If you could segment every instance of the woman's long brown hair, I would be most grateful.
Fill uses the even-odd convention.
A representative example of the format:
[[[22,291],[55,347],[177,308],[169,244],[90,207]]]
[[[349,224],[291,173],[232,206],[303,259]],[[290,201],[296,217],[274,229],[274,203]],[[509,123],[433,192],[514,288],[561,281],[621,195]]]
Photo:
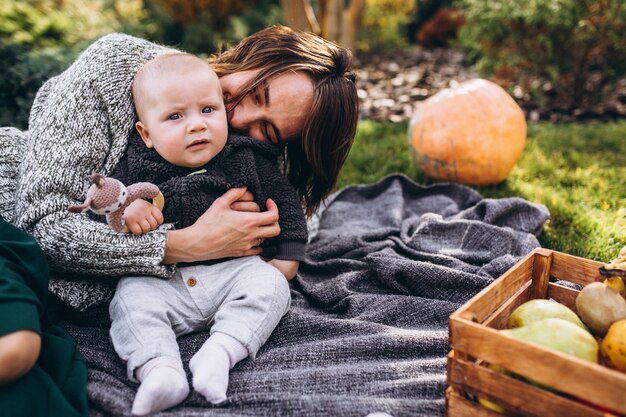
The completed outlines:
[[[271,77],[290,71],[300,71],[310,76],[314,84],[314,96],[311,110],[303,128],[300,140],[289,141],[286,145],[286,154],[284,160],[284,173],[296,189],[303,202],[307,216],[311,216],[336,184],[340,170],[346,159],[354,139],[358,117],[358,100],[354,76],[351,72],[352,56],[350,51],[311,33],[296,31],[284,26],[273,26],[249,36],[233,47],[212,58],[210,62],[217,74],[221,76],[247,70],[260,70],[256,76],[243,85],[239,94],[229,99],[229,103],[237,103]]]

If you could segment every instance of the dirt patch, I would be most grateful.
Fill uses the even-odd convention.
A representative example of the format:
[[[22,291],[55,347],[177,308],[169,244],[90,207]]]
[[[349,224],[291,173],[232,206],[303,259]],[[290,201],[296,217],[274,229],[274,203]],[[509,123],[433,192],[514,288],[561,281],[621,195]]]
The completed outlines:
[[[463,56],[460,52],[445,48],[425,49],[418,46],[408,49],[391,53],[370,54],[358,57],[355,67],[362,118],[380,121],[402,122],[410,119],[420,102],[433,95],[442,89],[463,81],[480,77],[477,73],[463,63]],[[520,106],[529,120],[572,121],[600,121],[621,119],[626,118],[626,79],[622,80],[615,89],[614,93],[604,101],[590,108],[581,109],[563,105],[552,92],[550,84],[537,78],[533,83],[544,91],[544,99],[540,102],[520,85],[512,85],[508,90],[512,96]]]

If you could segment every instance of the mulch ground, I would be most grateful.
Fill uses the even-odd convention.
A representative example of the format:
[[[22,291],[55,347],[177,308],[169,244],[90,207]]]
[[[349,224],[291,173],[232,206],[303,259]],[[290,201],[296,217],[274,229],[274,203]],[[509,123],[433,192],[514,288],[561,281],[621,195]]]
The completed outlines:
[[[374,54],[358,57],[355,67],[362,118],[380,121],[402,122],[408,120],[414,114],[419,103],[442,89],[463,81],[480,77],[477,73],[464,64],[462,53],[447,48],[427,49],[417,46],[399,52]],[[528,120],[573,121],[602,121],[622,119],[626,118],[626,79],[622,80],[609,98],[591,108],[583,109],[567,107],[550,93],[550,84],[539,79],[535,80],[547,94],[541,104],[519,85],[512,85],[508,91],[524,111]]]

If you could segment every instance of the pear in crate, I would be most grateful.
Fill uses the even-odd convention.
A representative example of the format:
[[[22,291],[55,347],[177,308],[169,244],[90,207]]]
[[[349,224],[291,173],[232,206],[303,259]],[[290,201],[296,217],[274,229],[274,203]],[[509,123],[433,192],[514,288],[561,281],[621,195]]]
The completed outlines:
[[[481,397],[477,397],[478,403],[484,407],[493,411],[500,414],[504,414],[505,411],[503,407],[493,402]],[[488,368],[496,372],[503,373],[503,374],[512,375],[503,368],[497,365],[489,364]]]
[[[562,304],[552,300],[542,299],[533,299],[522,304],[513,311],[509,317],[507,324],[509,328],[514,328],[524,326],[546,318],[558,318],[566,320],[586,330],[587,328],[576,314],[568,307]]]
[[[610,325],[615,322],[622,319],[626,319],[626,300],[604,283],[598,282],[594,282],[584,287],[577,296],[576,301],[576,305],[579,316],[595,335],[602,337],[606,334]]]
[[[618,320],[611,325],[606,335],[601,344],[601,354],[607,366],[626,373],[626,319],[624,320]]]
[[[575,324],[560,318],[546,318],[518,328],[501,330],[501,332],[507,335],[556,350],[591,362],[597,362],[599,346],[595,338],[587,331]]]

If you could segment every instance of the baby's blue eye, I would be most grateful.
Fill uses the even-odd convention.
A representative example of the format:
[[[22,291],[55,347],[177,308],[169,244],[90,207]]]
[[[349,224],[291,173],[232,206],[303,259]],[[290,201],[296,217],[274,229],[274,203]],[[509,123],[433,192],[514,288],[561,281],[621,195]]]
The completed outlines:
[[[203,113],[211,113],[213,112],[213,108],[208,106],[206,108],[205,106],[202,110]]]
[[[175,114],[171,114],[168,118],[170,120],[177,120],[182,117],[179,113],[173,113]]]

